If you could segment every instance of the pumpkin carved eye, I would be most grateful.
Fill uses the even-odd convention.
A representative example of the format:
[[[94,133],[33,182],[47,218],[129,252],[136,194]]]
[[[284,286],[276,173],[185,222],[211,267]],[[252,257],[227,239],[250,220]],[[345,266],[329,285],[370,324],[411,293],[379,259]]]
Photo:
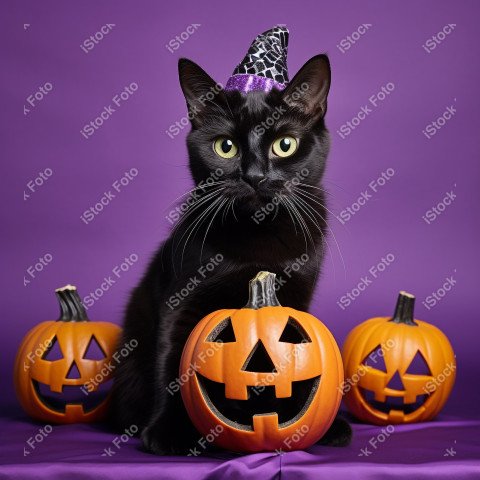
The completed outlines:
[[[91,360],[104,360],[107,356],[93,334],[90,339],[86,350],[83,356],[84,359]]]
[[[408,367],[406,373],[414,375],[423,375],[432,376],[432,374],[425,359],[419,350],[417,352],[412,361]]]
[[[290,316],[284,329],[281,335],[279,340],[280,342],[291,343],[295,344],[311,342],[311,340],[307,333],[299,323],[299,322]]]
[[[379,344],[365,357],[362,363],[363,365],[380,370],[386,373],[387,370],[384,359],[384,353],[380,344]]]
[[[230,316],[224,320],[220,322],[208,336],[206,339],[207,342],[225,343],[229,343],[236,342],[236,339],[232,324]]]
[[[48,347],[43,354],[41,358],[44,360],[52,361],[52,362],[63,358],[64,357],[62,352],[58,341],[56,336],[54,336],[50,342],[49,346]]]

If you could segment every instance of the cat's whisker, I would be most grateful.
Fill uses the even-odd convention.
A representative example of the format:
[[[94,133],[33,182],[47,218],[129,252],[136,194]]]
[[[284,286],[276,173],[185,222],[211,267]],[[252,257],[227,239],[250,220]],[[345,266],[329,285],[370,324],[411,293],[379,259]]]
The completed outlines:
[[[334,186],[347,193],[349,194],[352,192],[350,192],[343,187],[332,181],[328,179],[322,179],[322,182],[324,182],[330,183]]]
[[[301,218],[306,230],[310,240],[314,249],[314,251],[316,251],[315,242],[311,233],[310,229],[308,225],[300,211],[299,210],[300,216]],[[290,199],[299,209],[305,213],[306,213],[304,209],[302,207],[300,203],[299,203],[294,195],[292,195]]]
[[[177,251],[185,235],[189,232],[191,228],[195,227],[197,221],[203,217],[208,210],[221,198],[214,198],[220,196],[223,189],[223,187],[217,191],[209,193],[209,198],[205,198],[201,205],[204,206],[206,205],[209,199],[212,202],[203,212],[203,214],[200,210],[199,214],[193,223],[192,223],[187,227],[182,236],[178,242],[175,247],[175,236],[177,233],[177,229],[172,239],[172,264],[175,271],[174,259]],[[194,213],[193,209],[189,214],[182,218],[182,224],[186,217]],[[198,210],[199,205],[197,205],[194,210]],[[185,247],[182,253],[182,264],[183,262],[183,255]],[[179,226],[177,223],[177,227]]]
[[[334,277],[335,279],[335,271],[336,273],[335,265],[333,259],[333,255],[327,238],[324,234],[320,226],[314,217],[309,212],[317,213],[320,217],[326,226],[328,227],[325,220],[321,215],[317,212],[304,200],[299,197],[299,196],[292,192],[293,197],[298,201],[299,207],[303,204],[303,210],[307,216],[312,222],[316,228],[317,228],[321,235],[324,243],[327,247],[329,252],[332,265],[333,269]]]
[[[292,202],[290,198],[286,197],[284,197],[285,202],[289,205],[292,210],[293,215],[294,215],[298,222],[304,237],[305,245],[305,251],[309,250],[308,249],[308,244],[307,239],[305,233],[304,226],[302,223],[302,218],[298,210]]]
[[[209,193],[198,200],[188,208],[186,212],[182,215],[177,223],[173,229],[173,235],[172,240],[174,241],[178,231],[185,221],[189,217],[197,210],[203,205],[204,206],[207,201],[221,194],[225,187],[221,187],[214,191]]]
[[[324,189],[321,187],[308,184],[300,182],[296,182],[297,185],[299,185],[310,188],[319,190],[323,192],[328,194],[328,191]]]
[[[225,217],[227,213],[229,208],[232,201],[232,199],[231,197],[228,201],[227,205],[222,214],[222,221],[221,219],[222,225],[224,225]]]
[[[340,258],[341,259],[345,277],[346,277],[346,267],[343,255],[340,248],[339,244],[334,233],[327,220],[318,212],[314,209],[305,201],[305,202],[310,208],[313,212],[317,214],[324,223],[332,235],[338,251]],[[334,216],[334,214],[320,202],[317,201],[313,198],[306,197],[318,204],[323,208],[329,213]],[[300,189],[294,189],[300,194],[305,194],[308,192],[305,192]]]
[[[232,207],[232,212],[236,221],[238,222],[239,221],[235,213],[234,206],[236,198],[236,197],[233,198]]]
[[[295,233],[295,235],[298,235],[298,232],[296,227],[296,223],[293,217],[290,209],[288,205],[284,200],[282,195],[279,195],[279,200],[282,205],[286,210],[291,220],[294,227]]]
[[[276,207],[275,213],[271,220],[272,223],[276,218],[278,216],[279,210],[279,202],[278,204],[277,202]]]
[[[206,184],[202,186],[197,186],[190,190],[184,193],[178,197],[169,204],[167,205],[166,209],[173,205],[174,204],[183,197],[187,195],[191,194],[197,190],[205,190],[208,188],[226,183],[226,181],[218,181],[220,182],[215,182]]]
[[[201,226],[204,222],[210,215],[211,213],[222,199],[222,197],[218,197],[220,198],[215,199],[211,205],[201,214],[195,222],[192,229],[191,229],[189,234],[184,243],[181,257],[180,268],[183,269],[183,264],[185,253],[186,248],[191,237],[194,238],[200,229]]]
[[[180,228],[186,220],[190,216],[203,205],[203,206],[210,200],[216,196],[219,196],[225,187],[223,187],[211,192],[204,196],[188,209],[181,217],[177,223],[172,230],[172,251],[175,244],[175,240]],[[175,266],[174,260],[176,249],[172,256],[172,265],[175,276],[177,276]],[[163,261],[163,255],[162,257],[162,263]]]
[[[208,234],[209,230],[213,223],[216,216],[221,210],[224,206],[228,199],[225,198],[220,204],[213,215],[208,225],[203,239],[201,248],[200,253],[200,261],[201,261],[203,253],[204,244]]]

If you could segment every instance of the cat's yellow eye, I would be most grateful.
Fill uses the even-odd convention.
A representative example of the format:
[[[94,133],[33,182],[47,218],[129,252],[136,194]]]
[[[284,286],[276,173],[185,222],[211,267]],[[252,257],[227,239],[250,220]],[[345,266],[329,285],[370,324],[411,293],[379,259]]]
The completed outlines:
[[[273,142],[272,147],[273,152],[276,156],[285,158],[290,156],[296,151],[298,144],[297,140],[293,137],[289,136],[284,136],[277,139]]]
[[[233,157],[237,155],[238,149],[234,142],[230,138],[226,137],[220,137],[215,140],[213,147],[216,154],[223,158],[228,159]]]

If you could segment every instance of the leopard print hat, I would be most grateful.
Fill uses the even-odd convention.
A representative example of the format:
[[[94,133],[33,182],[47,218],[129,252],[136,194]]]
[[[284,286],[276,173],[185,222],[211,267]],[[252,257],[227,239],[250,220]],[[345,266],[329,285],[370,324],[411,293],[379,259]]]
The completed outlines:
[[[235,69],[232,75],[228,80],[224,90],[237,90],[245,93],[251,91],[263,91],[268,92],[273,88],[284,89],[289,80],[287,68],[287,55],[289,32],[286,26],[279,25],[257,36],[251,45],[245,57]]]

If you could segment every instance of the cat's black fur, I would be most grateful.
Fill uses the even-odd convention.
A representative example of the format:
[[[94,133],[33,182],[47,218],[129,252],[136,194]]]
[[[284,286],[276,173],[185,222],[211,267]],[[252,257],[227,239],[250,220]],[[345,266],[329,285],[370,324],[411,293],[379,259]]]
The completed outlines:
[[[330,142],[324,123],[330,79],[329,61],[325,55],[318,55],[307,62],[284,91],[242,93],[221,91],[213,96],[208,92],[218,92],[215,82],[197,65],[183,58],[179,63],[180,81],[191,117],[192,128],[187,140],[192,177],[197,186],[211,177],[220,183],[195,190],[202,197],[185,213],[153,259],[142,281],[133,293],[128,306],[121,343],[137,340],[139,345],[117,368],[113,394],[112,417],[119,428],[138,426],[145,449],[158,454],[184,454],[196,446],[198,436],[185,411],[180,393],[169,394],[166,387],[177,378],[182,349],[191,330],[206,314],[221,308],[240,308],[246,304],[248,281],[263,269],[276,273],[280,280],[277,293],[280,303],[304,311],[308,309],[321,264],[327,227],[324,190],[320,186]],[[298,139],[298,150],[289,158],[276,158],[272,152],[272,141],[287,134]],[[347,445],[351,435],[349,424],[337,419],[325,437],[327,444]],[[230,159],[220,158],[212,147],[214,140],[222,135],[233,139],[239,147],[238,155]],[[182,290],[195,277],[201,281],[178,304],[170,298]],[[273,201],[276,209],[260,221],[254,213]],[[198,270],[216,256],[218,265],[204,276]],[[297,270],[283,271],[301,258],[304,265]],[[194,224],[205,211],[204,222],[189,236]],[[227,202],[217,211],[224,199],[236,198],[234,204]],[[302,185],[285,184],[295,178],[299,179]],[[274,198],[282,198],[288,208]],[[261,133],[262,121],[267,128]],[[218,179],[219,168],[224,174]],[[222,199],[212,208],[213,202]]]

